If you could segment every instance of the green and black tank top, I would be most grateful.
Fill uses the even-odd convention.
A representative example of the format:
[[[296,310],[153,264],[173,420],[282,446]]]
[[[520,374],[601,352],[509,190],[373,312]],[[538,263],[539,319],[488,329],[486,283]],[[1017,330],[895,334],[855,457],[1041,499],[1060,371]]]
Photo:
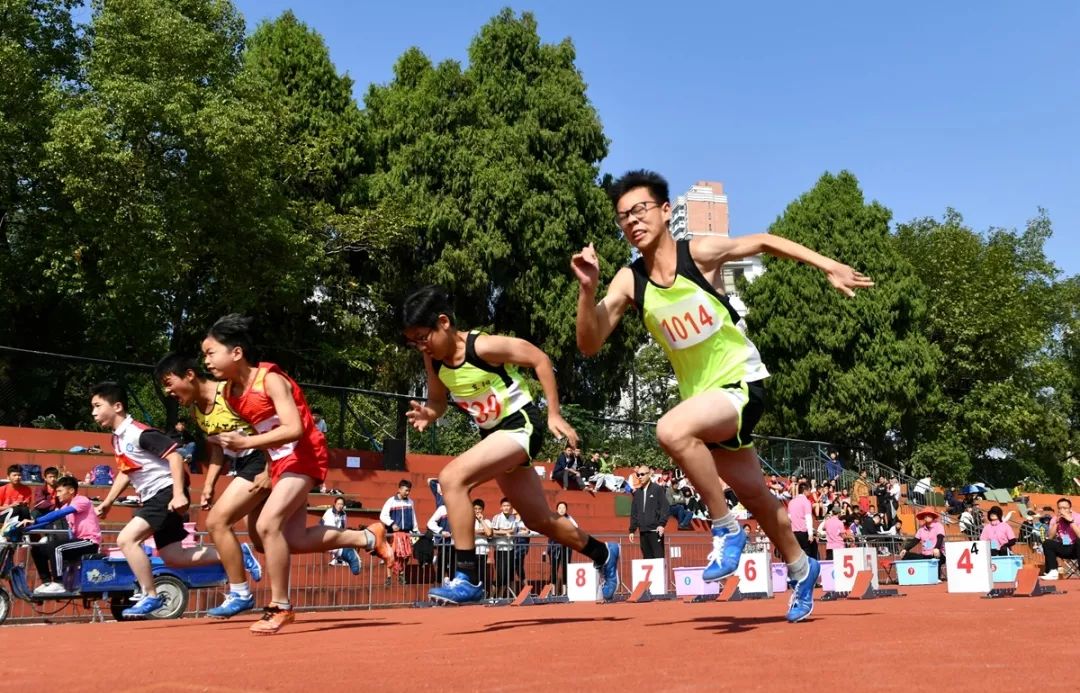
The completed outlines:
[[[641,257],[629,265],[634,277],[634,303],[642,313],[648,331],[664,350],[674,370],[682,399],[740,382],[755,382],[769,376],[756,347],[746,335],[746,324],[731,304],[727,296],[718,292],[705,278],[692,258],[688,240],[677,241],[677,264],[675,278],[669,287],[663,287],[652,281]]]
[[[493,429],[506,419],[533,401],[531,394],[517,367],[511,364],[495,365],[483,361],[476,353],[475,342],[480,333],[474,330],[466,336],[465,360],[457,366],[451,366],[441,361],[433,360],[432,364],[438,378],[448,389],[455,404],[471,416],[481,429]]]

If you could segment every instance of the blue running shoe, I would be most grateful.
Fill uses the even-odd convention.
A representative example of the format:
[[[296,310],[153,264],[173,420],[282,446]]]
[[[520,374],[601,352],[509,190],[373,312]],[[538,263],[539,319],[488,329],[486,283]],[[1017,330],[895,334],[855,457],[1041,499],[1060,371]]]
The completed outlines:
[[[620,544],[613,542],[607,542],[606,546],[608,550],[608,559],[601,565],[596,565],[597,569],[600,571],[603,582],[601,588],[604,601],[609,601],[613,599],[619,584],[618,573],[618,562],[620,554]]]
[[[247,571],[250,575],[253,581],[260,582],[262,575],[262,568],[260,563],[255,556],[251,545],[247,543],[242,543],[241,548],[244,566]]]
[[[484,598],[484,591],[481,584],[475,584],[470,583],[467,576],[461,572],[457,572],[452,580],[444,582],[443,586],[430,589],[428,595],[429,599],[438,603],[451,604],[464,604],[478,602]]]
[[[739,527],[733,532],[723,527],[712,527],[713,549],[708,556],[708,563],[702,575],[703,581],[710,582],[719,581],[736,573],[740,559],[747,541],[747,536]]]
[[[143,596],[136,604],[123,610],[121,615],[126,619],[142,619],[150,617],[152,613],[164,607],[165,605],[165,599],[162,595],[148,596]]]
[[[787,616],[787,621],[794,623],[805,619],[812,614],[814,603],[814,595],[813,591],[820,572],[820,565],[818,561],[808,557],[809,571],[806,577],[800,581],[789,580],[788,584],[792,589]]]
[[[357,575],[360,573],[361,567],[359,558],[356,552],[353,548],[343,548],[339,556],[340,560],[344,560],[348,565],[352,574]]]
[[[255,603],[255,599],[253,594],[243,597],[236,593],[230,591],[226,596],[222,605],[212,608],[207,611],[208,617],[226,619],[248,610],[254,609]]]

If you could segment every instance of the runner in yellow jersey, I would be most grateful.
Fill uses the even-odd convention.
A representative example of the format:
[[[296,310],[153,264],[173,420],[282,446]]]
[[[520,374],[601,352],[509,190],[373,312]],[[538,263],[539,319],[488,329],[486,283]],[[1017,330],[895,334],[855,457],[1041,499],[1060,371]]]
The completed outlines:
[[[600,543],[549,507],[538,476],[529,464],[539,452],[544,438],[542,417],[519,371],[519,367],[533,368],[544,392],[547,408],[547,427],[558,437],[566,437],[576,446],[578,435],[562,417],[553,367],[547,355],[527,340],[458,330],[454,323],[451,295],[442,287],[428,286],[407,297],[402,313],[406,342],[422,351],[427,375],[428,398],[424,404],[412,400],[407,418],[421,432],[444,414],[449,397],[470,416],[479,428],[482,441],[449,463],[440,473],[439,480],[455,545],[455,577],[428,593],[435,602],[458,604],[480,601],[484,595],[474,543],[474,515],[469,492],[475,486],[493,478],[516,509],[527,527],[591,558],[601,574],[602,595],[610,601],[617,588],[618,545]]]
[[[873,286],[873,281],[844,264],[825,257],[797,243],[765,233],[738,237],[702,237],[676,243],[669,231],[671,212],[667,181],[652,171],[631,171],[615,182],[610,191],[617,223],[641,257],[616,273],[603,300],[596,301],[599,279],[599,260],[591,245],[572,256],[571,267],[580,284],[577,314],[577,342],[582,353],[593,356],[600,349],[631,305],[641,311],[646,328],[664,350],[675,371],[682,402],[657,421],[657,441],[687,475],[712,513],[713,548],[703,578],[713,582],[734,574],[747,539],[726,504],[718,475],[728,483],[784,557],[793,589],[787,617],[790,622],[803,620],[813,611],[813,589],[820,567],[802,551],[794,535],[785,509],[765,487],[759,461],[752,446],[751,433],[763,410],[765,367],[756,348],[746,335],[746,325],[720,289],[723,264],[761,253],[803,262],[822,270],[832,285],[850,297],[855,289]]]
[[[202,493],[202,507],[210,510],[206,523],[229,579],[230,587],[223,604],[208,610],[208,615],[218,618],[227,618],[253,608],[256,602],[246,580],[245,567],[255,581],[261,580],[261,568],[249,545],[240,543],[233,530],[234,525],[246,516],[250,536],[261,552],[261,545],[255,532],[257,517],[270,491],[265,454],[262,450],[235,452],[208,442],[209,462]],[[225,383],[204,378],[198,375],[194,358],[169,353],[155,366],[155,378],[162,386],[166,394],[191,410],[197,426],[209,437],[229,431],[237,431],[254,436],[254,430],[231,409],[224,397]],[[235,476],[219,497],[215,497],[215,487],[226,460],[230,462]]]

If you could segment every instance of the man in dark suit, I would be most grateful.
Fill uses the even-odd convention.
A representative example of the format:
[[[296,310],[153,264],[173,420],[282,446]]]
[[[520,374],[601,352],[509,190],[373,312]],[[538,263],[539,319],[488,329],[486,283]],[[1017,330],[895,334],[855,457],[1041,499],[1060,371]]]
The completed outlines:
[[[633,543],[635,530],[639,532],[643,559],[664,558],[663,538],[664,526],[669,516],[669,505],[664,488],[652,482],[650,468],[640,464],[635,471],[639,485],[633,496],[630,516],[629,541]]]

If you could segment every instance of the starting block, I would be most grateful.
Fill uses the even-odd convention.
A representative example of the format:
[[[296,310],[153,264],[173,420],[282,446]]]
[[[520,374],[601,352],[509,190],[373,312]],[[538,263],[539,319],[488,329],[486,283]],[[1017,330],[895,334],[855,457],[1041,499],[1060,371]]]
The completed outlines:
[[[690,603],[717,602],[734,602],[746,600],[767,599],[772,598],[772,594],[764,591],[750,592],[745,592],[740,589],[740,577],[736,575],[724,580],[722,588],[717,595],[707,594],[699,595],[690,601]]]
[[[874,575],[870,570],[861,570],[856,573],[850,591],[833,591],[827,592],[822,596],[821,601],[833,601],[844,599],[864,600],[877,598],[902,596],[897,588],[885,588],[875,589],[873,585]]]
[[[663,594],[654,594],[651,588],[651,582],[648,580],[643,580],[636,583],[633,590],[629,596],[625,597],[619,595],[612,599],[611,603],[619,602],[634,603],[645,603],[655,601],[666,601],[675,599],[675,595]]]
[[[528,606],[567,602],[568,598],[553,595],[554,589],[554,585],[549,583],[544,586],[538,595],[532,595],[531,585],[525,585],[515,598],[509,605],[512,606]]]
[[[1055,586],[1042,584],[1039,580],[1037,567],[1029,566],[1019,570],[1016,577],[1016,588],[996,588],[991,590],[986,594],[986,598],[1019,597],[1033,597],[1054,594],[1061,594],[1065,592],[1058,592]]]

